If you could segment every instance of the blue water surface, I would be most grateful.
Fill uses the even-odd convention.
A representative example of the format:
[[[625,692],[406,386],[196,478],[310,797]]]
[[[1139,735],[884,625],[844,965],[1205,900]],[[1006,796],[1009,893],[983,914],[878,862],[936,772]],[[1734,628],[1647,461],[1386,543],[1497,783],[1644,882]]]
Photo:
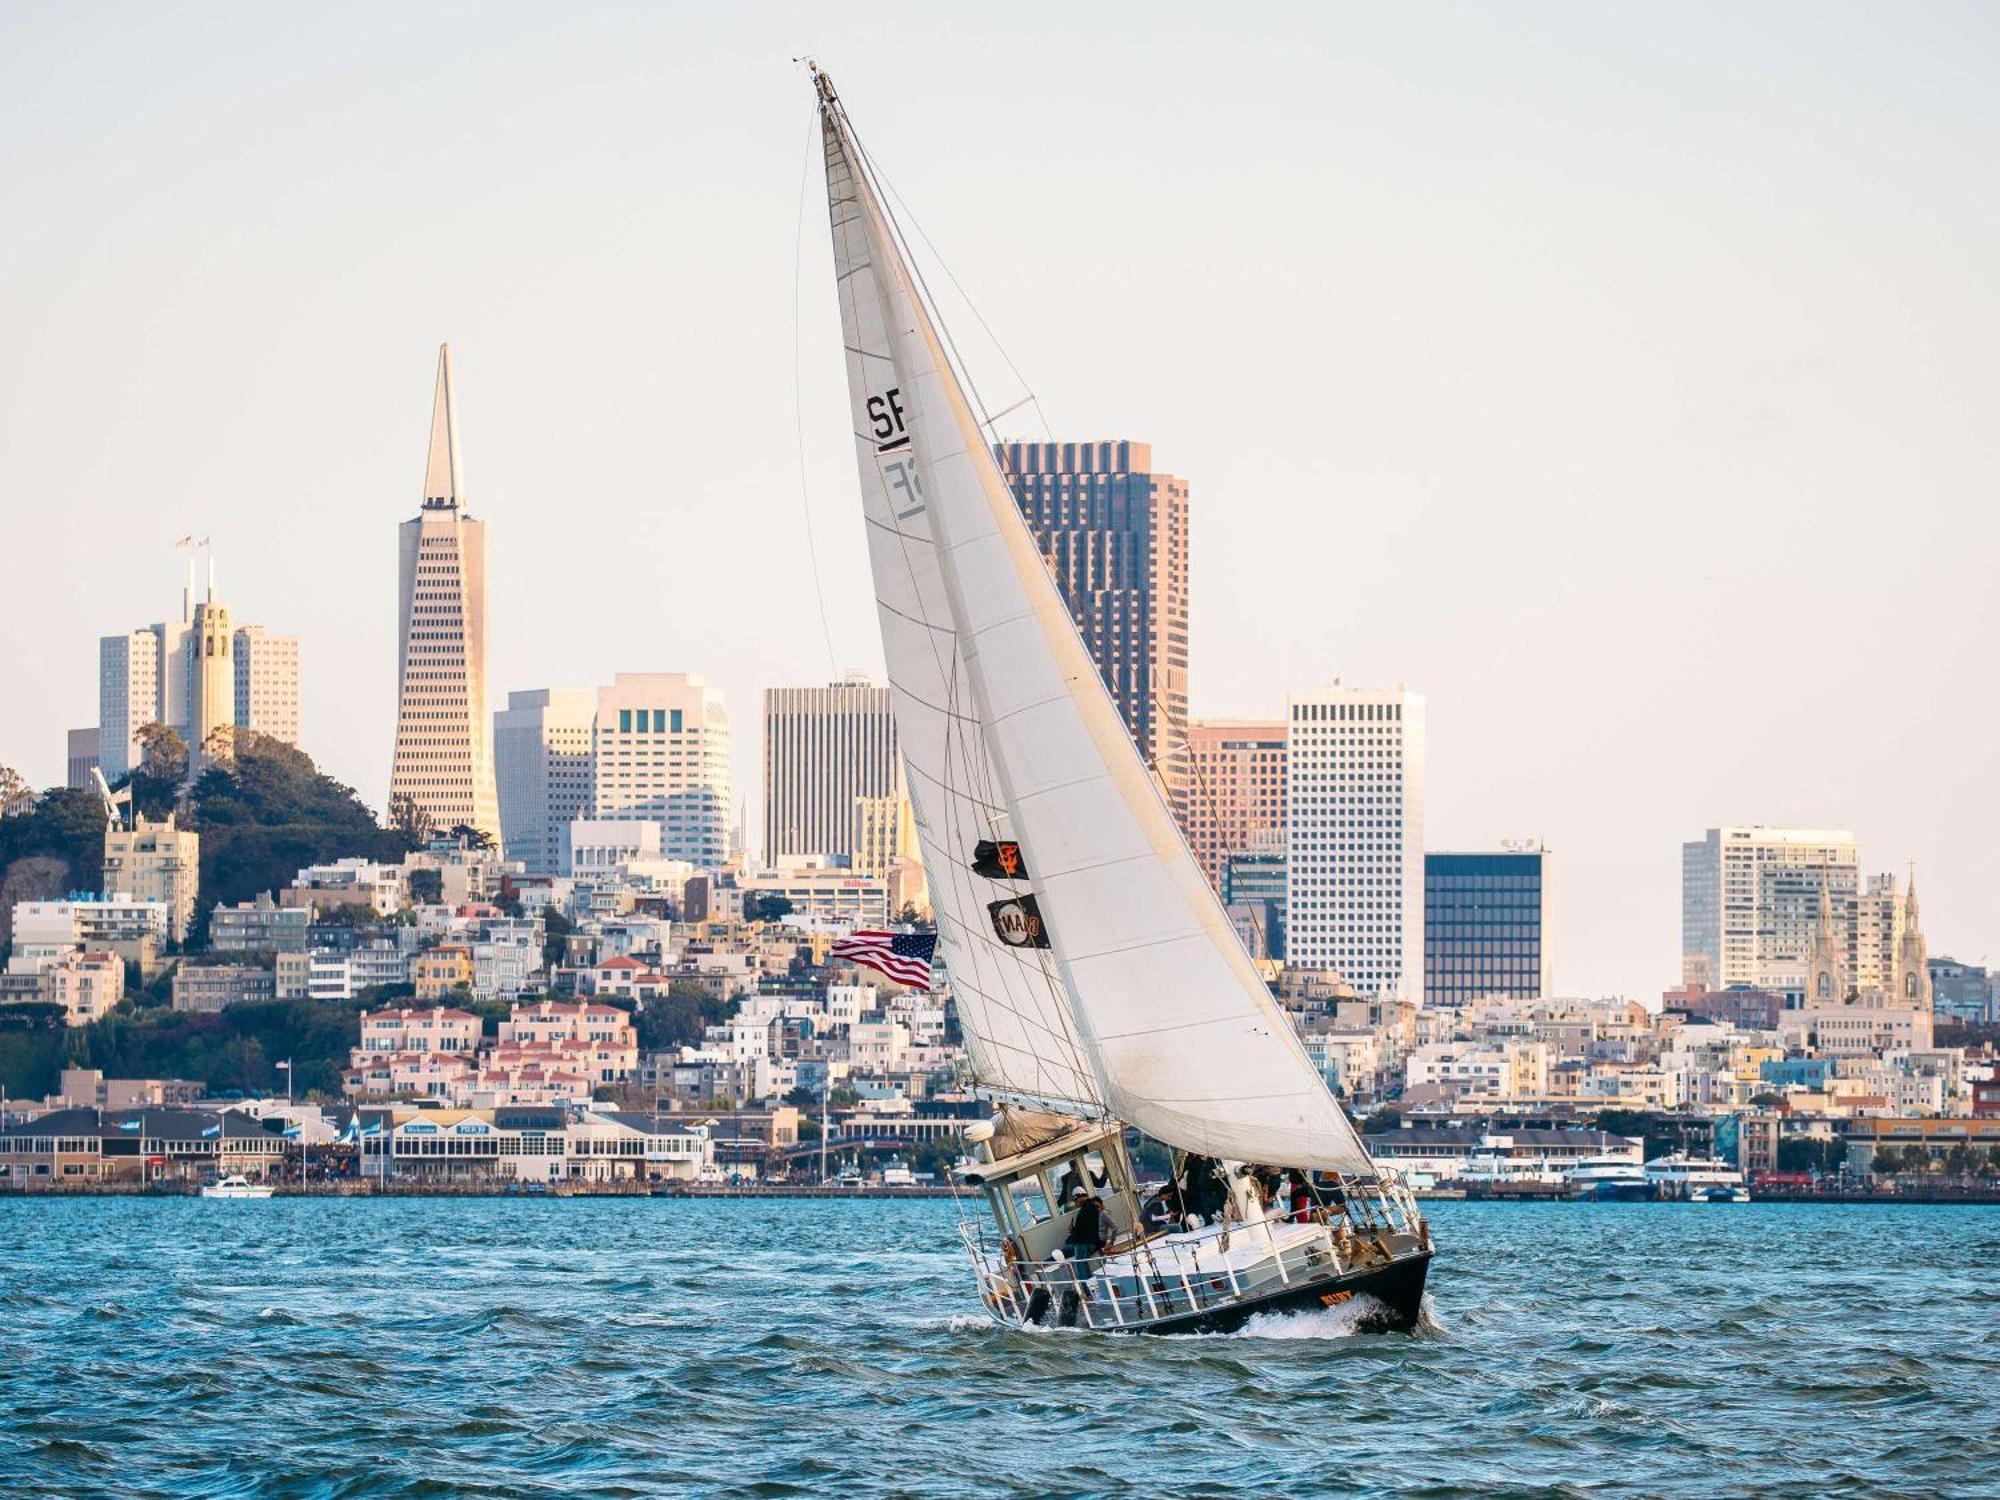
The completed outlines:
[[[0,1493],[72,1496],[1220,1495],[1929,1496],[2000,1493],[2000,1211],[1985,1207],[1433,1204],[1432,1326],[1416,1336],[1357,1333],[1351,1308],[1256,1323],[1246,1334],[1162,1340],[994,1330],[977,1315],[948,1202],[633,1200],[0,1200]]]

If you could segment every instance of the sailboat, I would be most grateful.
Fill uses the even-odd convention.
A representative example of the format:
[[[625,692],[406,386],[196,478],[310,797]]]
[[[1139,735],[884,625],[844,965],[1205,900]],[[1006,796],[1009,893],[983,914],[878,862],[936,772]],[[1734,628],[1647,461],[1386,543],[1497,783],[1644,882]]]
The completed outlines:
[[[937,930],[978,1093],[997,1109],[966,1132],[971,1154],[956,1176],[987,1208],[962,1226],[979,1293],[994,1320],[1139,1332],[1228,1331],[1261,1314],[1365,1302],[1359,1310],[1389,1328],[1415,1326],[1432,1251],[1429,1229],[1401,1178],[1377,1167],[1250,960],[1119,715],[1008,487],[999,459],[873,167],[829,78],[814,65],[851,414],[871,568],[893,708]],[[1173,1179],[1144,1198],[1125,1141],[1129,1127],[1172,1149]],[[1277,1168],[1293,1174],[1282,1192],[1269,1191]]]

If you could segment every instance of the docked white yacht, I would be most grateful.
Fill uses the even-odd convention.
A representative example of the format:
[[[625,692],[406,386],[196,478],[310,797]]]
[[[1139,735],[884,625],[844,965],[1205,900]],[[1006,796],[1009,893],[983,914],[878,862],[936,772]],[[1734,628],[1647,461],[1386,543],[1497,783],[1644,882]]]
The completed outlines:
[[[850,407],[872,581],[897,731],[932,908],[977,1091],[998,1113],[968,1132],[976,1160],[955,1173],[991,1210],[964,1227],[984,1306],[1003,1323],[1059,1323],[1113,1331],[1229,1330],[1265,1310],[1335,1306],[1370,1293],[1391,1327],[1414,1326],[1432,1251],[1428,1229],[1400,1178],[1379,1170],[1254,965],[1184,840],[1155,773],[1141,758],[1009,487],[1009,458],[914,265],[889,192],[826,74],[814,67]],[[1123,1143],[1130,1127],[1175,1150],[1175,1183],[1143,1203]],[[1099,484],[1080,503],[1113,503]],[[1296,1173],[1275,1193],[1273,1167]]]
[[[1676,1152],[1647,1162],[1643,1170],[1662,1198],[1688,1200],[1705,1197],[1711,1188],[1744,1189],[1743,1175],[1736,1167],[1720,1158],[1697,1156]]]
[[[273,1196],[275,1189],[271,1184],[253,1183],[241,1174],[229,1174],[212,1183],[203,1185],[200,1191],[201,1198],[228,1199],[267,1199]]]

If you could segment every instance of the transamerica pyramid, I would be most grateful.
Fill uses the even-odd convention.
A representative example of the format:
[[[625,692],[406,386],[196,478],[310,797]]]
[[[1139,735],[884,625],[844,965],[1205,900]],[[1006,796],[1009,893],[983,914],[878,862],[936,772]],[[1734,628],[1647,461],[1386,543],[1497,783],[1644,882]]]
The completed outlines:
[[[406,797],[442,833],[460,825],[484,831],[497,841],[500,835],[486,682],[487,626],[485,523],[467,514],[464,475],[454,398],[449,345],[440,348],[422,503],[419,515],[399,526],[399,699],[390,800]]]

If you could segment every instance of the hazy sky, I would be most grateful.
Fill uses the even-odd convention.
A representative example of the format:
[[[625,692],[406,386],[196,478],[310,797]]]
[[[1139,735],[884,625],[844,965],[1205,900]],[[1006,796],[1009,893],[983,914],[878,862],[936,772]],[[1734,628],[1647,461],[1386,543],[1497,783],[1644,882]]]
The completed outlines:
[[[96,638],[172,614],[180,534],[211,534],[234,615],[304,637],[306,748],[378,807],[386,796],[394,713],[396,530],[418,507],[436,344],[452,341],[473,510],[491,523],[492,689],[597,685],[617,670],[697,670],[722,687],[735,720],[738,792],[754,801],[759,689],[879,664],[846,419],[821,182],[807,168],[810,91],[791,57],[815,48],[883,168],[1029,382],[1056,436],[1138,438],[1193,485],[1193,701],[1197,714],[1279,716],[1288,689],[1404,682],[1429,698],[1428,843],[1442,849],[1538,835],[1553,847],[1558,988],[1653,995],[1678,979],[1679,843],[1718,821],[1852,826],[1872,870],[1917,865],[1932,951],[2000,959],[1995,456],[2000,393],[2000,11],[1976,6],[842,6],[299,6],[11,4],[0,9],[0,685],[0,762],[60,782],[65,728],[96,720]],[[968,316],[946,304],[995,410],[1023,392]],[[794,379],[834,649],[822,641],[804,536]]]

